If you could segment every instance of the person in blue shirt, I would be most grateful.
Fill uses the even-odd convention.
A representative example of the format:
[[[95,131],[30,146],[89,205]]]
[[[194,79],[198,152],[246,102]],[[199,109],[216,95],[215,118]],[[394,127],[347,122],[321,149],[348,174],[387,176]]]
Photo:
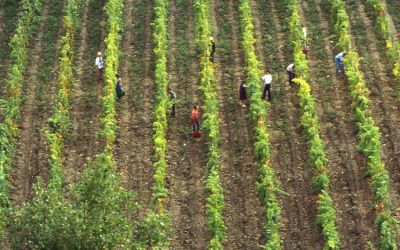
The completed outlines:
[[[348,52],[344,51],[340,53],[335,56],[335,60],[336,74],[341,73],[339,72],[343,72],[344,74],[345,70],[344,57],[348,54],[346,53]]]
[[[116,86],[116,93],[118,100],[125,95],[125,93],[122,89],[121,82],[121,76],[120,78],[119,74],[116,74],[117,81]]]

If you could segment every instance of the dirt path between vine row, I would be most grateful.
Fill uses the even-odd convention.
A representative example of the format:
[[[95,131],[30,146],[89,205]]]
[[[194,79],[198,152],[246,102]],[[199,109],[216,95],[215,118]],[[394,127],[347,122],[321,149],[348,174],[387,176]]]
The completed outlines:
[[[285,13],[283,7],[277,5],[277,1],[257,1],[251,1],[253,8],[253,14],[255,26],[256,46],[258,54],[264,63],[278,64],[272,72],[273,78],[272,93],[274,98],[268,114],[271,151],[271,164],[274,168],[282,184],[282,189],[289,195],[280,195],[279,200],[282,213],[281,237],[284,249],[322,249],[322,238],[316,226],[316,194],[311,182],[312,174],[311,167],[308,163],[308,146],[303,138],[304,134],[300,122],[300,113],[299,100],[297,96],[298,87],[289,85],[286,67],[292,60],[292,56],[288,46],[288,33],[282,30],[285,23]],[[263,55],[271,45],[263,43],[263,35],[273,42],[275,49],[275,62],[268,61],[269,54]],[[271,69],[269,64],[266,69]]]
[[[335,78],[335,69],[333,59],[337,52],[334,48],[334,43],[330,42],[329,38],[332,34],[328,22],[321,9],[320,0],[311,1],[313,8],[306,1],[302,1],[302,16],[305,25],[308,29],[312,47],[309,59],[310,75],[310,82],[321,124],[320,134],[325,144],[325,149],[329,162],[330,185],[331,189],[330,194],[333,200],[336,211],[338,228],[342,249],[367,249],[369,241],[377,238],[374,222],[374,218],[370,203],[374,198],[370,191],[368,181],[364,176],[366,164],[365,158],[356,148],[358,141],[356,133],[356,125],[350,118],[354,116],[352,112],[350,90],[347,81],[340,75]]]
[[[84,168],[88,158],[94,159],[96,154],[100,152],[102,145],[99,138],[96,133],[100,130],[101,124],[100,118],[101,114],[101,99],[103,84],[97,80],[97,74],[94,63],[97,55],[97,51],[103,51],[105,47],[103,42],[105,32],[100,28],[101,22],[106,18],[101,3],[95,5],[91,0],[85,2],[82,19],[82,28],[79,38],[80,45],[76,59],[77,69],[77,85],[74,89],[71,98],[71,108],[70,112],[71,124],[71,132],[69,137],[65,143],[65,157],[66,161],[64,173],[67,179],[71,181],[76,181],[80,173]]]
[[[192,0],[175,0],[170,2],[170,8],[168,30],[170,45],[169,49],[168,68],[171,75],[170,80],[170,85],[176,92],[178,101],[176,117],[169,119],[168,146],[168,162],[167,183],[169,190],[168,209],[172,216],[174,231],[171,247],[175,249],[206,249],[209,243],[210,238],[206,223],[205,202],[206,196],[203,185],[205,180],[207,159],[206,152],[206,146],[204,138],[198,141],[192,138],[189,126],[189,121],[191,108],[194,104],[201,105],[201,94],[198,88],[199,84],[198,74],[199,70],[199,61],[195,49],[194,26],[194,12]]]
[[[215,73],[218,84],[219,108],[221,143],[221,162],[220,175],[225,197],[224,221],[227,228],[227,233],[223,244],[226,249],[259,249],[263,242],[262,236],[263,228],[263,206],[260,196],[256,187],[257,165],[254,159],[252,136],[252,127],[246,118],[247,109],[242,108],[238,102],[238,90],[241,79],[245,79],[244,72],[244,54],[239,40],[240,30],[239,14],[232,1],[223,2],[214,0],[211,8],[212,22],[217,46],[215,62]]]
[[[396,0],[382,0],[382,2],[386,2],[388,12],[391,16],[392,19],[398,35],[398,39],[400,39],[400,14],[399,16],[400,10],[400,1]]]
[[[386,48],[383,40],[377,33],[373,23],[367,16],[364,4],[357,0],[355,1],[357,8],[348,13],[354,14],[356,11],[358,16],[362,21],[363,29],[365,32],[365,39],[369,46],[361,48],[365,41],[361,41],[354,35],[357,44],[360,48],[358,51],[363,58],[365,59],[361,61],[361,68],[364,73],[366,83],[370,91],[370,108],[372,112],[372,116],[376,124],[380,129],[381,135],[383,161],[389,173],[390,179],[390,192],[391,200],[395,208],[400,207],[400,184],[398,180],[400,180],[400,130],[398,124],[400,124],[399,109],[400,111],[400,103],[396,99],[394,93],[396,86],[395,80],[391,72],[392,69],[385,53]],[[354,22],[354,16],[350,19]]]
[[[128,9],[125,20],[126,24],[122,42],[122,48],[121,50],[124,55],[122,62],[122,87],[127,94],[118,104],[118,135],[116,141],[116,148],[115,157],[117,164],[117,168],[125,175],[123,179],[129,189],[135,191],[138,195],[137,199],[142,206],[139,212],[140,218],[144,216],[148,207],[151,196],[152,179],[153,171],[152,164],[153,160],[152,152],[153,146],[152,139],[153,105],[152,105],[155,95],[155,85],[154,81],[152,31],[150,24],[152,22],[153,10],[152,1],[146,1],[142,3],[137,0],[133,1],[128,1],[125,8]],[[135,30],[135,26],[140,21],[141,29]],[[133,72],[133,67],[139,67],[138,72]]]
[[[57,75],[59,47],[57,42],[61,34],[61,21],[55,26],[58,30],[56,33],[46,38],[46,30],[48,30],[51,15],[59,15],[58,10],[52,9],[48,4],[44,4],[43,17],[42,21],[36,41],[32,51],[25,76],[23,94],[24,102],[21,107],[20,138],[17,143],[14,165],[11,175],[13,186],[11,193],[17,204],[32,198],[32,184],[36,182],[37,175],[47,180],[48,172],[48,159],[49,155],[47,141],[44,132],[40,130],[46,127],[47,120],[51,113],[54,94],[57,89]],[[56,49],[56,53],[51,55],[47,60],[55,62],[51,72],[44,72],[43,70],[50,70],[44,66],[43,60],[45,53],[45,49]],[[51,74],[49,81],[45,83],[40,79],[41,74]],[[53,46],[46,44],[44,42],[51,42]],[[65,1],[60,8],[63,8]]]

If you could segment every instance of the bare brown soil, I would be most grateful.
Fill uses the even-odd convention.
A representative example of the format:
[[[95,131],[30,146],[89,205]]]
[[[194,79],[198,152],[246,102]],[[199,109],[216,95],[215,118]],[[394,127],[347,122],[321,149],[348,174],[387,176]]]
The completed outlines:
[[[168,208],[172,217],[174,232],[172,239],[172,249],[206,249],[210,238],[206,224],[204,183],[206,172],[206,146],[203,138],[198,141],[193,139],[190,132],[189,123],[191,107],[195,104],[200,105],[201,95],[198,89],[198,81],[199,63],[195,49],[193,1],[170,0],[169,29],[170,50],[168,61],[170,76],[170,86],[176,91],[178,101],[176,117],[169,120],[168,144],[168,168],[167,184],[170,192],[168,204]]]
[[[212,0],[212,22],[216,39],[217,48],[215,61],[216,77],[219,86],[218,93],[219,98],[221,145],[221,167],[220,171],[221,181],[224,188],[225,206],[223,214],[227,232],[224,243],[225,249],[259,249],[263,242],[262,238],[263,224],[263,205],[256,187],[257,166],[254,160],[252,137],[252,125],[246,118],[247,109],[242,108],[238,103],[239,95],[238,91],[241,79],[245,79],[244,72],[244,56],[240,42],[240,32],[239,13],[235,7],[234,1],[221,2]],[[227,25],[230,29],[226,29]]]
[[[97,51],[103,51],[105,47],[103,42],[104,35],[103,31],[96,33],[92,25],[99,25],[104,19],[104,13],[100,17],[95,13],[93,4],[89,0],[85,2],[82,19],[82,27],[79,38],[80,45],[77,59],[77,85],[74,89],[72,94],[70,115],[71,119],[71,130],[69,138],[65,141],[65,154],[66,162],[64,171],[67,179],[74,182],[84,168],[88,158],[94,159],[96,154],[100,152],[102,146],[99,138],[96,133],[100,130],[101,99],[103,83],[97,80],[97,73],[95,67],[95,59],[97,55]]]
[[[49,45],[42,42],[44,32],[47,28],[48,22],[46,19],[50,6],[45,3],[43,13],[43,17],[39,33],[36,39],[28,65],[25,80],[25,89],[23,90],[24,102],[21,108],[20,138],[17,144],[17,150],[15,156],[14,167],[11,174],[11,178],[13,185],[11,194],[18,204],[32,198],[32,184],[36,182],[36,178],[39,176],[46,179],[48,175],[48,160],[49,155],[47,142],[43,130],[52,111],[53,98],[57,88],[57,83],[56,79],[57,75],[58,52],[50,60],[56,62],[52,72],[51,80],[46,84],[46,88],[42,89],[39,77],[39,73],[43,64],[41,62],[44,50]],[[61,24],[60,28],[57,32],[55,38],[57,42],[61,34]],[[60,47],[56,44],[52,46],[57,46],[57,52]],[[41,92],[41,96],[37,96],[37,92]]]
[[[152,1],[146,1],[142,3],[136,0],[131,0],[126,3],[125,25],[121,50],[123,53],[121,74],[122,72],[122,87],[127,95],[120,100],[118,104],[118,135],[116,141],[115,159],[117,163],[117,167],[123,174],[123,178],[129,190],[135,191],[138,195],[137,199],[142,206],[140,210],[140,216],[144,216],[149,204],[151,195],[152,177],[153,172],[152,163],[152,121],[152,102],[155,96],[154,73],[152,65],[153,58],[152,45],[152,34],[150,25],[153,13]],[[135,32],[135,24],[138,22],[144,22],[143,34]],[[144,14],[136,10],[140,4],[145,4]],[[137,63],[141,70],[135,74],[132,67]],[[142,49],[135,51],[138,46],[139,40],[144,43]],[[143,15],[144,19],[139,17],[138,14]]]
[[[337,221],[342,249],[368,249],[368,242],[376,240],[377,234],[374,224],[374,214],[370,204],[373,198],[369,188],[368,180],[365,176],[366,166],[365,158],[356,148],[358,141],[356,133],[356,124],[351,120],[352,114],[350,90],[346,81],[341,75],[335,78],[335,69],[333,59],[337,52],[329,39],[332,34],[327,20],[320,6],[320,1],[316,1],[313,5],[313,11],[308,11],[311,7],[306,1],[302,1],[302,8],[305,12],[302,17],[313,39],[310,43],[312,50],[309,58],[310,74],[310,83],[320,119],[321,129],[321,136],[325,144],[325,151],[329,160],[329,170],[331,182],[331,195],[337,215]],[[313,27],[312,18],[316,18],[319,23],[318,27]],[[311,32],[319,32],[314,36]],[[326,87],[323,82],[329,82]]]

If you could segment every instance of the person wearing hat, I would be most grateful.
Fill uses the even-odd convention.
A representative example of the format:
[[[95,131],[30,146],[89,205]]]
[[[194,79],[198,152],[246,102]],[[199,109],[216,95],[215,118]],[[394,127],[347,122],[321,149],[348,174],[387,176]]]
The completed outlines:
[[[344,57],[348,54],[346,53],[348,52],[344,51],[340,53],[335,56],[335,63],[336,71],[336,75],[341,72],[343,72],[344,74],[345,70]]]
[[[213,62],[214,62],[214,56],[216,48],[214,40],[214,38],[212,37],[209,38],[210,44],[209,43],[210,49],[210,61]]]
[[[102,55],[102,53],[100,52],[98,52],[98,56],[96,57],[95,64],[97,68],[98,74],[98,80],[101,81],[103,80],[103,75],[104,61]]]

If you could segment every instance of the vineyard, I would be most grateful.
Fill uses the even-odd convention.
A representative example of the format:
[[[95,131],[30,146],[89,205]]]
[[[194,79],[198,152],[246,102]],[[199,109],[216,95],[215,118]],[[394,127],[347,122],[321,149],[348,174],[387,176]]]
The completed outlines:
[[[50,0],[0,0],[0,249],[270,249],[371,249],[394,250],[400,247],[400,2],[395,0]],[[263,100],[264,76],[268,71],[272,76],[272,100]],[[194,105],[199,107],[201,138],[195,138],[192,129]],[[246,85],[247,102],[242,107],[239,101],[239,87],[243,80]],[[344,72],[337,72],[337,55],[344,51]],[[294,82],[289,83],[287,68],[292,63],[296,66]],[[101,74],[96,68],[98,52],[103,54],[104,68]],[[121,99],[118,83],[125,94]]]

